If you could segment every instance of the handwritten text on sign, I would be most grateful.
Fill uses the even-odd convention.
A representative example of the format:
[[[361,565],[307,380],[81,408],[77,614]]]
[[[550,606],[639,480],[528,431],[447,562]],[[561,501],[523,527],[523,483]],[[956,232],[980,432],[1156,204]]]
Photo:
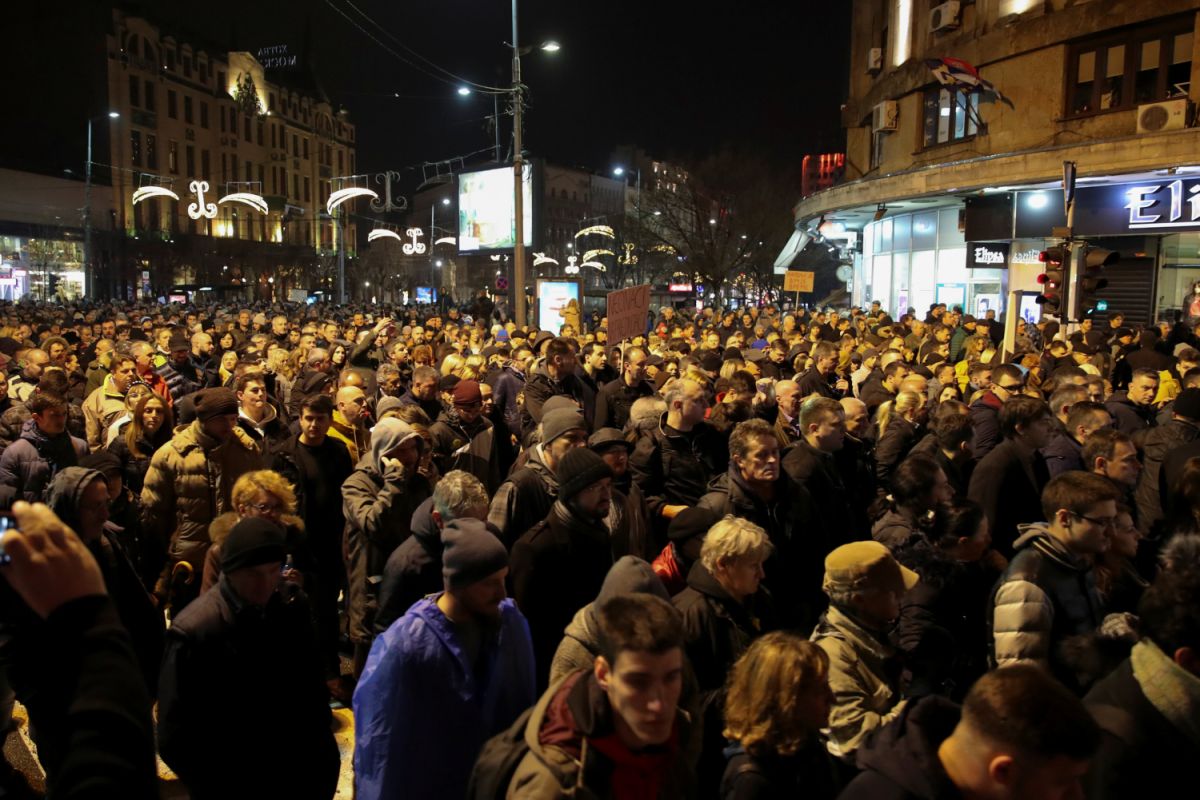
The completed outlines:
[[[641,285],[609,293],[607,297],[608,337],[610,342],[617,342],[645,334],[649,307],[650,285]]]
[[[793,292],[802,292],[809,293],[813,291],[814,277],[816,273],[809,271],[794,271],[790,270],[785,274],[784,287],[784,291]]]

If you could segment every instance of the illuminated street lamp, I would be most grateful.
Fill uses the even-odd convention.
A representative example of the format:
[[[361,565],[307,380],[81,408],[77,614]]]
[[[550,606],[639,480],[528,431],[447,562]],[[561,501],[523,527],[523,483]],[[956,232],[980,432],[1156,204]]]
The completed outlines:
[[[95,291],[92,261],[91,234],[92,229],[91,212],[91,194],[93,151],[93,120],[102,118],[102,116],[90,117],[87,121],[87,144],[85,170],[84,240],[83,250],[84,268],[84,278],[83,297],[89,297]],[[106,116],[111,120],[119,119],[119,113],[115,111],[109,111]]]

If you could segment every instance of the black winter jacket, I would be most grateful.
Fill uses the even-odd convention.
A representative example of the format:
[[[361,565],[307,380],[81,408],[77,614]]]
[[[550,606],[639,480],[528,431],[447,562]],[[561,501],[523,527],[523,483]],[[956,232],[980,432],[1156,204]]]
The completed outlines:
[[[856,752],[857,765],[862,771],[839,796],[839,800],[953,800],[962,796],[950,781],[937,755],[939,746],[953,731],[962,715],[958,705],[938,696],[929,696],[915,703],[910,702],[895,720],[875,732]]]
[[[640,438],[630,459],[630,465],[635,481],[643,488],[651,520],[664,525],[662,510],[665,505],[695,505],[706,492],[709,482],[728,468],[728,443],[707,423],[699,423],[690,433],[683,433],[667,425],[666,420],[667,414],[663,414],[658,425]]]

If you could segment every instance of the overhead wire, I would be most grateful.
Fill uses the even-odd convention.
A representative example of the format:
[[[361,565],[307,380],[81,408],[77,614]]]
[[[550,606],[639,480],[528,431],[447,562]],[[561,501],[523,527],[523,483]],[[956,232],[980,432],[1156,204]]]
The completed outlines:
[[[496,94],[507,94],[512,92],[512,87],[494,87],[462,77],[438,65],[406,45],[401,40],[348,0],[345,2],[367,22],[416,58],[424,62],[442,74],[437,74],[398,52],[365,28],[332,0],[325,0],[326,4],[366,36],[399,60],[425,75],[448,85],[456,86],[465,84],[483,93]]]

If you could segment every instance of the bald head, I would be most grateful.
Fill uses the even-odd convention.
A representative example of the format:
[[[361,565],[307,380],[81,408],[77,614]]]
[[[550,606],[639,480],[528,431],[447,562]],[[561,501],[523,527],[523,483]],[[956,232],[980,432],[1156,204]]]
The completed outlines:
[[[361,388],[354,386],[345,386],[337,391],[335,399],[337,409],[349,424],[356,424],[365,413],[365,394]]]
[[[789,420],[795,419],[798,415],[802,398],[800,392],[799,384],[792,380],[782,380],[775,383],[775,393],[779,410],[786,415]]]
[[[845,414],[846,432],[856,438],[863,438],[870,426],[870,422],[867,405],[857,398],[849,397],[838,400]]]
[[[340,373],[338,383],[339,387],[356,387],[361,389],[365,387],[365,381],[362,375],[357,370],[347,368]]]

